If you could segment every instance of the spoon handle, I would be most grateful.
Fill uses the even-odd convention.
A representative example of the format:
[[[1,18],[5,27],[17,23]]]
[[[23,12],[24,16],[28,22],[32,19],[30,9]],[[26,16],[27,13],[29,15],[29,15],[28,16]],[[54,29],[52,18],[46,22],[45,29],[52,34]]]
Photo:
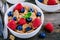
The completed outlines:
[[[4,17],[6,10],[7,12],[7,4],[6,0],[2,0],[3,5],[2,12],[4,14],[2,14]],[[5,23],[4,26],[3,35],[4,39],[7,39],[8,35],[8,31],[6,25],[5,27]]]
[[[4,26],[3,35],[4,39],[7,39],[8,37],[8,31],[6,25],[5,27],[5,23]],[[4,15],[7,10],[7,3],[5,3],[4,6]]]
[[[0,37],[1,39],[0,40],[3,39],[3,31],[4,27],[3,26],[1,14],[0,13]],[[0,12],[1,13],[1,10]]]

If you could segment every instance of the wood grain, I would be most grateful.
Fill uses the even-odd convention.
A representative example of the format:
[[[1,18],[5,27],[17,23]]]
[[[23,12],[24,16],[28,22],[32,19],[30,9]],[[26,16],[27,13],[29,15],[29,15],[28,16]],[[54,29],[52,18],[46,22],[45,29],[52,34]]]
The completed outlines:
[[[38,34],[31,38],[25,39],[23,39],[15,37],[15,40],[60,40],[60,12],[59,14],[60,10],[57,11],[59,12],[52,12],[54,13],[50,12],[44,12],[44,23],[40,31]],[[52,22],[54,26],[54,31],[51,33],[45,32],[45,30],[44,29],[44,25],[48,22]],[[46,34],[46,38],[43,39],[38,37],[39,33],[43,32],[47,33]],[[31,2],[35,4],[34,0],[30,1],[30,0],[27,1],[30,2]],[[10,31],[9,34],[10,35],[11,35]],[[8,39],[6,40],[9,40],[9,36]]]

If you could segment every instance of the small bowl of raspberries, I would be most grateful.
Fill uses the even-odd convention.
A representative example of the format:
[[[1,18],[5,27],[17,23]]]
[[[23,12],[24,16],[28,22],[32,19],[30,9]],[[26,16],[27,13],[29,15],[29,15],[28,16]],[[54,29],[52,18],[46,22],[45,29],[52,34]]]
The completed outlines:
[[[37,34],[40,30],[42,26],[44,20],[44,16],[43,13],[40,8],[35,5],[31,3],[25,2],[21,2],[23,3],[18,3],[9,8],[5,14],[5,19],[4,19],[6,27],[8,28],[11,33],[17,37],[22,38],[28,38],[32,37]]]
[[[60,1],[60,0],[35,0],[36,4],[43,10],[49,12],[54,12],[58,10],[59,10],[60,5],[59,7],[60,3],[59,5]]]

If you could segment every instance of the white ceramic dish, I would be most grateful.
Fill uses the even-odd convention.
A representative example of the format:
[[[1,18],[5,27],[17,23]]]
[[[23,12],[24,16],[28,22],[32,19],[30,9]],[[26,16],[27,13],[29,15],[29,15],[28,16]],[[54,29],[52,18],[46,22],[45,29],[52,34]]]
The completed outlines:
[[[8,2],[12,4],[15,4],[19,2],[24,2],[26,0],[5,0]]]
[[[57,5],[46,5],[42,3],[41,3],[37,0],[35,0],[36,3],[39,7],[45,11],[50,12],[54,12],[58,10],[59,8],[59,4]]]
[[[41,11],[42,16],[41,14],[41,20],[42,24],[34,31],[30,33],[23,33],[25,34],[18,33],[12,30],[7,26],[8,20],[8,15],[7,17],[8,12],[13,10],[14,8],[18,3],[9,8],[5,14],[5,16],[4,21],[6,26],[12,34],[16,36],[16,37],[23,38],[28,38],[32,37],[37,34],[40,30],[42,26],[44,21],[44,17],[43,13],[40,8],[35,5],[31,3],[25,2],[21,3],[21,4],[26,6],[33,7],[34,6],[40,13]]]

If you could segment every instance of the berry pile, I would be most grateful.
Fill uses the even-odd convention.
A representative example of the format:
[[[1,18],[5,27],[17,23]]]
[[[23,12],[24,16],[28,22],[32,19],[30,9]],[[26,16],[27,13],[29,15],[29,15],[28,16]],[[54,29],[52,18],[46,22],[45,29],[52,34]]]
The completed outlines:
[[[54,31],[54,27],[52,23],[50,22],[46,23],[44,26],[44,30],[46,31],[46,32],[42,32],[39,33],[39,37],[41,38],[45,38],[46,37],[46,33],[47,31],[48,33],[52,33]]]
[[[51,5],[55,5],[59,3],[60,1],[58,0],[37,0],[40,2],[44,4]]]
[[[10,28],[15,31],[20,33],[20,32],[24,33],[29,32],[31,32],[38,28],[41,24],[41,16],[42,14],[33,8],[31,8],[27,6],[23,6],[23,5],[19,3],[20,4],[18,4],[14,7],[13,11],[11,11],[7,14],[8,16],[8,24],[7,24],[9,28]]]
[[[41,39],[41,38],[43,39],[47,37],[47,33],[45,31],[47,31],[49,33],[53,32],[54,28],[53,24],[51,22],[49,22],[44,25],[44,30],[45,30],[44,32],[39,32],[38,36]],[[21,31],[22,30],[22,26],[20,25],[17,26],[17,28],[18,30],[15,30],[18,31],[18,33],[24,33]],[[26,30],[27,33],[32,32],[32,28],[28,26],[25,30]],[[10,35],[10,37],[9,37],[10,39],[15,39],[15,37],[13,35]],[[27,26],[27,24],[22,25],[24,26],[24,28]],[[19,31],[18,30],[19,30]]]

